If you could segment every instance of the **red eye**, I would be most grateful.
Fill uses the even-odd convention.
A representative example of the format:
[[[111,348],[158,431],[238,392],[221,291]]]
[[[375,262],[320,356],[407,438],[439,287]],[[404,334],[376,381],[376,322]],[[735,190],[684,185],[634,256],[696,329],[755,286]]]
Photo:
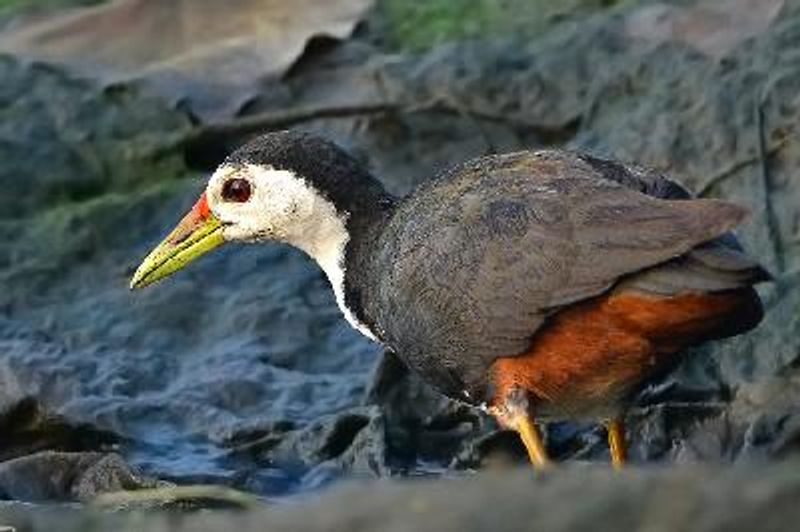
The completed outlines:
[[[222,191],[222,198],[226,201],[242,203],[248,201],[251,195],[251,188],[250,184],[247,180],[239,178],[235,178],[229,180],[224,183]]]

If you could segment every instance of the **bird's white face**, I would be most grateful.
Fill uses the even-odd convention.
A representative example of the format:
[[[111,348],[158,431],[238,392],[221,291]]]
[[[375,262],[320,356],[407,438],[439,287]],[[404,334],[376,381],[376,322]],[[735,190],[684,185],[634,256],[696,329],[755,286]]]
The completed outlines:
[[[132,287],[145,286],[176,271],[203,254],[228,241],[256,242],[270,240],[288,243],[306,252],[331,276],[332,269],[340,267],[346,243],[350,239],[346,229],[346,214],[337,212],[334,205],[293,172],[252,164],[241,165],[223,165],[213,174],[204,193],[192,209],[154,251],[147,257],[134,276]]]
[[[222,235],[225,241],[242,241],[253,242],[271,240],[286,242],[303,250],[316,259],[333,245],[339,245],[344,227],[344,215],[338,214],[332,204],[293,172],[251,164],[243,165],[223,165],[213,174],[206,188],[206,196],[209,209],[222,225]]]

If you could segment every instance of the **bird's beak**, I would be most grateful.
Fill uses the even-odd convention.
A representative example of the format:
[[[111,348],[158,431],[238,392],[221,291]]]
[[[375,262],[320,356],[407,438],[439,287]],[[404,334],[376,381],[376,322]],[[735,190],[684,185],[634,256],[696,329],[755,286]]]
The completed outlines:
[[[191,210],[172,231],[143,261],[136,271],[130,283],[130,289],[142,288],[175,272],[202,255],[221,245],[224,241],[222,232],[223,226],[219,219],[210,211],[205,192]]]

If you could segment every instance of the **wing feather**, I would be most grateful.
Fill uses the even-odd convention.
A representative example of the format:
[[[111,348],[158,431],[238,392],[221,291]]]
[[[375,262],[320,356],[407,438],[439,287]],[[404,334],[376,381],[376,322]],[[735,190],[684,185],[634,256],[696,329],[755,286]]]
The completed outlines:
[[[484,395],[487,366],[498,356],[510,356],[524,351],[548,314],[561,306],[605,292],[621,278],[676,258],[734,228],[748,214],[744,208],[718,200],[684,199],[680,187],[655,181],[646,182],[619,171],[611,179],[595,161],[565,152],[523,152],[475,160],[455,169],[418,190],[403,202],[381,240],[379,294],[371,311],[376,314],[391,347],[409,363],[449,395],[464,399],[464,389],[474,398]],[[665,196],[680,199],[663,199],[646,194],[647,188],[664,191]]]

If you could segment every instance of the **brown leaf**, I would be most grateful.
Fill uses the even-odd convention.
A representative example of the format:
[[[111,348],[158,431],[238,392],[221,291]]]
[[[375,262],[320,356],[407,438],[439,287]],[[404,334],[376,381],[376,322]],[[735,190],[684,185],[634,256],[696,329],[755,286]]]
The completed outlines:
[[[702,0],[692,7],[683,7],[661,4],[650,5],[634,11],[626,20],[626,33],[630,36],[660,43],[668,41],[682,42],[691,46],[708,56],[719,58],[728,54],[740,43],[765,31],[780,12],[786,0]]]
[[[198,115],[210,121],[233,115],[254,93],[260,81],[281,76],[302,53],[309,39],[315,36],[345,38],[373,4],[373,0],[172,0],[116,0],[96,7],[75,9],[19,25],[0,36],[0,49],[25,57],[63,63],[108,83],[141,79],[175,103],[185,100]]]

